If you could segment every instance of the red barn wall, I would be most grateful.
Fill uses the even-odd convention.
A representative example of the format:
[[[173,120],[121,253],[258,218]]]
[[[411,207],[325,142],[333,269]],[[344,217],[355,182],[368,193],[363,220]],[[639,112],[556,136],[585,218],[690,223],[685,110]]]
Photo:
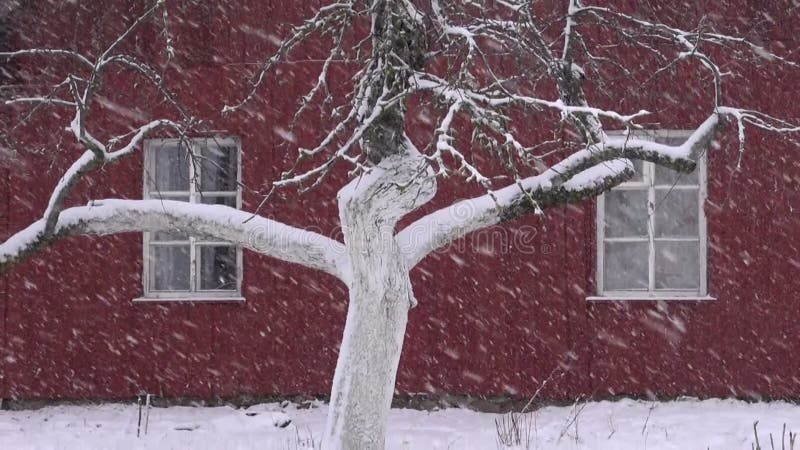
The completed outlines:
[[[751,131],[741,169],[737,169],[737,142],[724,137],[710,154],[707,212],[709,241],[708,278],[712,302],[586,302],[594,292],[595,220],[593,202],[548,210],[544,218],[527,217],[469,237],[423,261],[412,273],[419,307],[412,309],[397,381],[397,393],[447,393],[529,396],[549,379],[541,397],[552,400],[615,395],[800,397],[800,360],[797,355],[800,276],[800,165],[796,147],[774,136]],[[0,319],[0,398],[124,398],[147,392],[169,397],[221,397],[328,393],[347,307],[346,289],[332,277],[245,251],[242,304],[132,303],[142,292],[142,242],[138,233],[102,238],[72,238],[61,241],[2,276]],[[275,130],[288,124],[298,98],[315,78],[319,63],[302,61],[281,66],[281,73],[244,114],[221,117],[220,105],[241,97],[253,65],[274,49],[271,35],[280,35],[318,5],[249,0],[233,2],[175,2],[172,19],[177,48],[188,48],[168,70],[184,102],[223,133],[242,137],[244,184],[258,190],[293,162],[293,153]],[[50,154],[5,157],[0,212],[5,236],[25,227],[40,214],[64,164],[81,151],[60,131],[70,119],[44,113],[26,131],[31,147],[44,146]],[[89,49],[118,30],[120,11],[131,17],[139,11],[136,1],[30,2],[12,14],[13,48],[50,45]],[[787,26],[799,17],[785,5],[742,2],[699,2],[693,7],[728,21],[731,31],[756,33],[772,45],[798,48]],[[335,194],[347,177],[339,171],[328,184],[298,199],[287,193],[268,205],[263,214],[333,235],[337,225]],[[799,75],[749,68],[747,84],[737,85],[728,95],[731,101],[790,117],[800,116],[791,94],[800,81]],[[71,205],[106,197],[142,198],[142,160],[140,154],[95,174],[70,197]],[[688,128],[700,122],[708,112],[707,94],[689,90],[694,101],[677,103],[664,110],[659,101],[671,92],[656,89],[635,107],[659,105],[663,128]],[[110,101],[129,107],[127,115],[145,119],[169,109],[147,103],[154,93],[130,89],[129,76],[120,73],[109,81]],[[439,196],[416,215],[481,191],[452,181],[442,181]],[[110,113],[97,116],[94,130],[123,131],[130,120]],[[296,139],[312,143],[326,119],[310,120]],[[48,69],[22,62],[9,86]],[[412,113],[410,126],[420,143],[431,125]],[[130,50],[147,54],[161,47],[143,38]],[[245,190],[244,209],[254,210],[261,198]],[[663,7],[670,20],[680,18],[682,3]],[[773,20],[754,32],[753,24],[767,17]],[[312,61],[318,50],[310,47],[301,51]],[[529,130],[529,136],[546,135],[549,130]],[[775,95],[762,95],[767,81]],[[61,142],[53,165],[54,140]]]

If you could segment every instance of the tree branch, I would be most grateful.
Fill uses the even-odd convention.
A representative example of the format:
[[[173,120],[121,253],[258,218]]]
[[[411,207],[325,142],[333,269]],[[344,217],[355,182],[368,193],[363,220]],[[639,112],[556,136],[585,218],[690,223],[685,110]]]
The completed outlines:
[[[679,146],[669,146],[642,139],[624,137],[610,138],[605,142],[574,153],[541,174],[518,181],[514,184],[478,197],[461,201],[422,217],[401,231],[396,238],[399,246],[406,255],[409,267],[413,267],[431,252],[471,232],[541,210],[547,207],[572,203],[596,196],[629,179],[634,174],[630,158],[654,162],[682,172],[690,172],[695,169],[697,160],[708,147],[715,134],[720,122],[719,115],[714,113],[696,129],[686,142]]]
[[[291,226],[223,205],[200,205],[168,200],[123,200],[112,199],[91,202],[88,206],[68,208],[62,211],[53,233],[49,235],[45,233],[45,220],[40,220],[13,235],[0,246],[0,272],[4,272],[17,263],[33,255],[58,239],[73,235],[104,235],[128,232],[154,232],[163,231],[187,233],[196,236],[229,242],[268,256],[326,272],[349,284],[350,277],[349,260],[343,244],[319,234]]]
[[[544,180],[544,174],[529,178],[520,182],[475,198],[460,201],[427,215],[411,224],[399,233],[396,238],[399,247],[406,256],[409,268],[416,266],[426,255],[469,233],[498,224],[502,222],[534,212],[539,212],[545,207],[574,203],[596,196],[631,178],[634,174],[632,163],[626,159],[616,159],[608,162],[603,162],[577,175],[574,180],[559,186],[550,186]]]
[[[63,208],[64,203],[71,190],[82,177],[102,164],[111,163],[133,152],[138,146],[147,134],[163,127],[170,127],[180,133],[182,132],[181,126],[174,122],[162,119],[153,121],[137,129],[126,145],[121,149],[111,152],[107,151],[108,146],[99,143],[87,150],[77,159],[73,163],[62,176],[51,194],[48,205],[42,217],[45,222],[44,233],[49,234],[55,230],[59,215]],[[116,143],[117,139],[111,142]]]

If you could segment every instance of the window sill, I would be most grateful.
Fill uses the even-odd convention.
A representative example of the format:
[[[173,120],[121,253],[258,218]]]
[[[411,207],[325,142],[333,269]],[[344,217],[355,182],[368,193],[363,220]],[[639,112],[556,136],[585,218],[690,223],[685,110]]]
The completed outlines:
[[[585,298],[587,302],[619,301],[631,301],[635,302],[648,301],[690,301],[695,302],[716,301],[717,299],[711,296],[645,296],[647,295],[639,296],[627,296],[611,295],[609,296],[589,296]]]
[[[239,296],[183,296],[181,297],[140,297],[132,299],[133,303],[244,303],[246,298]]]

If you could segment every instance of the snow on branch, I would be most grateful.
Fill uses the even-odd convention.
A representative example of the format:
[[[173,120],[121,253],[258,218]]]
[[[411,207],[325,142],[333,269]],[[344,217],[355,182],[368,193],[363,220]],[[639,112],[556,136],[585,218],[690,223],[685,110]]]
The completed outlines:
[[[690,172],[695,169],[697,159],[706,151],[715,135],[720,123],[719,114],[714,113],[707,118],[690,136],[683,144],[676,146],[665,145],[646,139],[642,139],[630,136],[607,137],[603,143],[591,145],[566,157],[543,174],[554,184],[560,184],[567,181],[578,173],[587,169],[603,161],[607,161],[616,158],[625,158],[643,160],[654,162],[682,172]]]
[[[26,57],[47,58],[67,56],[80,62],[88,71],[70,72],[61,83],[55,85],[48,95],[12,97],[4,103],[8,105],[29,103],[37,106],[70,107],[75,111],[67,129],[85,150],[64,173],[54,188],[42,217],[44,236],[54,232],[65,201],[70,191],[85,174],[102,165],[112,163],[134,151],[148,134],[167,127],[180,136],[193,120],[176,101],[164,85],[162,76],[153,68],[132,56],[117,52],[123,42],[131,36],[164,5],[164,0],[158,0],[141,15],[108,45],[92,63],[92,58],[71,50],[34,49],[22,50],[0,54],[8,58]],[[92,104],[97,91],[101,86],[104,75],[108,67],[116,63],[132,70],[156,88],[164,99],[173,105],[186,123],[181,123],[168,119],[158,119],[132,129],[128,133],[110,138],[104,143],[89,131],[88,126]],[[73,99],[67,100],[58,97],[60,90],[66,90]]]
[[[630,74],[620,55],[608,50],[629,40],[659,58],[651,74],[655,76],[683,59],[694,59],[713,74],[714,104],[709,107],[715,118],[730,113],[713,108],[721,107],[725,57],[740,55],[708,50],[711,45],[727,50],[735,45],[755,56],[795,67],[795,63],[742,38],[725,35],[705,26],[702,19],[696,30],[686,30],[618,12],[610,7],[586,5],[580,0],[564,0],[562,10],[544,18],[527,1],[505,0],[490,8],[482,1],[448,2],[433,0],[429,8],[418,9],[412,2],[336,0],[316,10],[309,18],[295,27],[260,67],[241,103],[223,108],[226,113],[237,110],[252,100],[274,66],[286,60],[302,44],[316,37],[328,39],[329,48],[310,91],[301,98],[292,123],[315,101],[326,107],[332,100],[327,84],[329,70],[336,60],[346,61],[354,77],[345,103],[332,108],[333,123],[316,145],[299,149],[295,164],[272,187],[298,186],[302,191],[319,185],[338,161],[348,161],[353,168],[351,175],[363,173],[378,159],[371,156],[367,138],[386,125],[387,118],[396,115],[398,126],[403,125],[407,99],[421,93],[432,94],[438,111],[432,123],[438,124],[425,155],[441,177],[452,172],[444,164],[454,160],[452,171],[462,173],[466,179],[490,188],[491,180],[454,142],[460,125],[455,116],[468,116],[474,142],[496,153],[514,178],[525,178],[517,164],[534,161],[538,172],[545,170],[542,155],[531,154],[537,143],[521,142],[519,111],[526,117],[531,110],[557,111],[561,119],[554,124],[554,135],[563,131],[564,122],[578,132],[577,147],[603,147],[607,153],[620,147],[604,133],[604,121],[629,130],[642,128],[640,122],[651,113],[644,109],[626,112],[598,106],[585,95],[584,83],[600,88],[599,92],[617,92],[606,85],[596,64],[611,64]],[[639,150],[647,158],[671,164],[682,161],[692,167],[685,158],[658,152],[650,145],[634,140],[626,143],[626,153],[632,154]],[[597,48],[591,48],[598,26],[610,29],[611,37],[623,38]],[[549,89],[539,89],[539,82],[553,81],[558,91],[555,99]],[[357,36],[367,28],[355,26],[360,18],[370,18],[370,32]],[[558,22],[564,27],[556,38],[551,32]],[[508,74],[509,66],[514,66],[518,73]],[[580,66],[588,61],[591,72]],[[399,137],[403,130],[391,132]]]
[[[279,63],[284,61],[298,45],[315,35],[330,32],[334,27],[338,27],[339,31],[335,32],[334,49],[330,53],[329,59],[333,59],[340,50],[342,34],[350,24],[350,20],[355,12],[353,9],[354,1],[346,1],[329,4],[320,8],[314,16],[306,20],[300,25],[294,28],[289,36],[283,40],[276,52],[265,61],[252,81],[247,95],[238,103],[234,105],[226,105],[223,109],[224,114],[234,112],[242,108],[256,96],[258,90],[263,84],[267,76],[275,67]],[[326,61],[321,72],[319,85],[324,83],[330,63]],[[308,102],[312,99],[319,88],[315,86],[306,97]]]
[[[315,101],[329,103],[328,74],[333,63],[341,59],[349,62],[353,75],[347,100],[331,110],[336,119],[315,146],[299,148],[296,162],[272,187],[300,186],[301,190],[319,185],[338,161],[348,161],[359,175],[403,148],[408,98],[421,93],[432,96],[438,109],[430,153],[424,155],[431,164],[438,167],[437,175],[448,175],[443,154],[454,159],[457,172],[489,189],[485,195],[458,203],[418,220],[397,236],[407,246],[411,266],[434,249],[470,231],[551,206],[577,201],[610,189],[631,175],[631,159],[651,161],[684,172],[694,170],[697,159],[709,146],[725,116],[737,120],[743,144],[745,124],[777,132],[796,132],[796,126],[768,115],[722,105],[723,64],[712,59],[708,46],[727,47],[737,45],[759,58],[774,59],[795,68],[795,64],[745,40],[701,29],[688,31],[630,16],[607,7],[584,6],[580,0],[566,0],[562,17],[549,24],[535,13],[528,2],[507,0],[497,3],[502,12],[482,10],[482,2],[470,1],[459,3],[432,1],[430,11],[421,12],[410,2],[340,0],[319,8],[311,18],[296,26],[254,75],[245,97],[237,104],[225,107],[223,112],[234,112],[252,100],[276,65],[286,61],[297,48],[314,37],[329,37],[330,48],[309,91],[301,98],[292,123]],[[584,36],[593,35],[588,26],[605,26],[659,58],[653,76],[667,69],[657,65],[692,58],[712,73],[715,103],[709,106],[709,116],[682,146],[661,145],[632,134],[616,138],[605,135],[603,122],[612,122],[630,131],[642,128],[639,122],[651,113],[643,109],[631,113],[596,106],[584,92],[584,82],[603,87],[602,70],[584,71],[579,62],[610,62],[627,71],[624,63],[600,49],[596,57]],[[455,144],[457,115],[467,115],[473,127],[494,135],[488,146],[500,144],[520,157],[536,160],[538,175],[521,175],[513,161],[507,165],[517,182],[493,191],[491,181]],[[510,110],[521,111],[527,121],[529,110],[554,110],[561,117],[554,130],[560,133],[565,122],[577,131],[576,148],[551,167],[544,166],[542,158],[527,153],[533,146],[520,143]],[[364,37],[345,35],[363,30],[353,21],[368,16],[372,25]],[[434,61],[455,55],[453,71],[443,74]],[[523,73],[508,75],[503,58],[511,55]],[[553,81],[558,96],[537,87],[540,80]],[[562,18],[564,29],[555,40],[547,31]],[[535,79],[526,69],[542,70]]]
[[[715,92],[715,106],[721,106],[723,99],[722,84],[725,73],[721,67],[709,53],[702,50],[701,47],[717,47],[738,58],[751,57],[773,61],[794,68],[800,68],[800,64],[772,52],[744,38],[704,30],[701,22],[697,30],[690,31],[626,14],[608,7],[596,6],[578,6],[570,9],[570,17],[594,17],[596,20],[628,38],[630,42],[666,59],[662,53],[646,43],[643,39],[634,38],[636,32],[643,33],[649,38],[677,44],[677,52],[668,67],[680,60],[690,58],[696,59],[712,73]]]
[[[575,16],[582,15],[592,15],[596,17],[606,17],[616,19],[616,24],[628,27],[632,26],[653,33],[650,37],[660,37],[677,42],[689,50],[697,48],[701,42],[709,43],[720,46],[734,44],[740,44],[757,56],[769,60],[774,60],[791,67],[800,67],[798,63],[776,54],[759,45],[743,37],[727,35],[721,33],[702,31],[704,30],[689,31],[657,22],[653,22],[618,11],[608,7],[594,6],[579,6],[571,10],[571,15]]]
[[[411,268],[431,252],[471,232],[528,214],[540,212],[547,207],[577,202],[598,195],[631,178],[634,174],[631,158],[655,162],[683,172],[693,171],[697,160],[710,144],[715,135],[720,122],[718,114],[713,114],[704,121],[682,145],[672,146],[656,143],[648,140],[624,137],[614,138],[573,153],[541,174],[519,180],[513,184],[477,197],[458,202],[422,217],[398,233],[397,240],[399,246],[405,254]]]
[[[634,166],[631,160],[627,159],[613,159],[615,160],[605,161],[580,172],[562,184],[561,187],[567,191],[572,192],[592,191],[599,187],[605,187],[609,180],[623,175],[628,176],[633,176],[634,172]]]
[[[45,233],[46,222],[41,219],[13,235],[0,245],[0,271],[4,271],[13,265],[47,246],[56,240],[70,235],[104,235],[131,232],[178,232],[229,242],[281,260],[324,271],[348,283],[349,277],[349,264],[343,244],[316,233],[304,230],[223,205],[201,205],[169,200],[124,200],[110,199],[91,202],[88,206],[68,208],[62,211],[52,233]]]
[[[741,164],[745,149],[746,134],[745,127],[747,123],[766,131],[776,133],[800,133],[800,125],[793,124],[787,121],[758,111],[742,109],[730,107],[718,107],[717,111],[721,114],[733,117],[737,125],[739,145],[739,157],[737,163],[737,169],[741,169]]]
[[[334,153],[325,163],[316,166],[302,173],[295,175],[290,171],[286,173],[282,179],[273,183],[277,187],[284,187],[290,185],[300,185],[314,179],[311,187],[314,187],[323,180],[335,163],[342,159],[347,160],[357,167],[361,167],[358,157],[352,157],[348,155],[354,148],[374,122],[378,120],[384,112],[402,100],[402,95],[387,98],[389,93],[385,89],[383,94],[377,100],[369,115],[359,122],[348,138]],[[323,142],[313,149],[309,150],[301,149],[300,151],[303,158],[317,155],[333,142],[335,135],[330,134]]]
[[[457,87],[434,75],[426,73],[416,73],[411,82],[420,91],[429,91],[449,101],[468,101],[479,110],[483,107],[498,107],[514,105],[526,105],[538,108],[546,108],[558,111],[564,114],[582,113],[610,119],[626,125],[632,123],[638,118],[650,114],[650,111],[642,110],[629,114],[624,114],[610,110],[587,106],[566,104],[561,100],[549,100],[518,94],[489,94],[468,89]]]
[[[180,124],[167,120],[156,120],[145,125],[136,130],[125,146],[117,150],[109,152],[106,145],[100,144],[96,145],[94,149],[87,150],[77,159],[73,163],[62,176],[52,192],[46,209],[42,217],[45,222],[44,233],[48,234],[53,232],[64,203],[72,187],[86,174],[102,164],[111,163],[133,152],[140,144],[146,135],[160,128],[171,128],[179,133],[183,132]],[[112,138],[111,143],[119,142],[119,138]]]
[[[413,267],[433,251],[469,233],[533,212],[541,212],[544,207],[577,202],[600,194],[629,179],[634,175],[632,163],[626,159],[616,159],[608,162],[603,162],[577,174],[573,179],[558,186],[553,186],[544,174],[528,178],[506,187],[475,198],[460,201],[425,216],[406,227],[396,237],[400,249],[405,253],[409,267]]]

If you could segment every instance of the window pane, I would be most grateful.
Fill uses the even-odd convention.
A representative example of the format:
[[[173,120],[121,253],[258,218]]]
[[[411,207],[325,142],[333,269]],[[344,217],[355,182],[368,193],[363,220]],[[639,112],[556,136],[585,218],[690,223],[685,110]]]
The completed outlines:
[[[606,242],[604,257],[604,290],[647,290],[649,284],[648,280],[649,274],[648,266],[649,262],[648,256],[649,242]]]
[[[655,185],[663,185],[667,186],[680,185],[698,185],[698,171],[696,170],[689,174],[681,173],[663,166],[655,165],[654,181]],[[671,137],[657,136],[655,140],[662,144],[673,146],[678,146],[682,144],[686,141],[687,137]]]
[[[642,160],[632,160],[634,165],[635,173],[634,177],[627,181],[629,182],[642,182],[644,178],[644,164]]]
[[[205,204],[214,205],[224,205],[236,208],[236,196],[221,196],[215,195],[201,194],[201,203]]]
[[[186,153],[176,145],[166,145],[164,146],[157,146],[152,149],[155,173],[150,175],[154,184],[151,188],[151,191],[189,191],[189,165],[186,157]]]
[[[646,190],[613,190],[605,194],[605,237],[648,237],[648,195]]]
[[[696,169],[692,172],[687,174],[679,172],[664,166],[659,165],[655,165],[655,185],[669,186],[678,185],[693,185],[695,186],[699,184],[698,177],[698,170]]]
[[[655,190],[656,200],[654,219],[654,237],[697,237],[699,233],[698,210],[698,190],[694,189],[682,190],[665,188]]]
[[[176,201],[189,202],[189,194],[165,194],[154,192],[149,195],[149,198],[157,200],[169,200]]]
[[[200,253],[200,266],[199,271],[200,289],[205,290],[236,290],[237,266],[237,256],[236,247],[230,246],[198,246]]]
[[[698,242],[655,241],[655,289],[699,289],[699,252]]]
[[[189,240],[188,234],[182,233],[177,230],[173,232],[157,232],[151,233],[150,237],[151,241],[155,242],[172,241],[186,241],[187,244]]]
[[[238,159],[236,146],[218,146],[212,140],[208,140],[205,144],[201,146],[202,163],[201,186],[201,191],[234,191],[238,188],[236,184],[237,178],[237,167]]]
[[[189,245],[180,245],[178,246],[150,246],[150,255],[151,289],[155,291],[189,291],[190,259],[190,249]]]

